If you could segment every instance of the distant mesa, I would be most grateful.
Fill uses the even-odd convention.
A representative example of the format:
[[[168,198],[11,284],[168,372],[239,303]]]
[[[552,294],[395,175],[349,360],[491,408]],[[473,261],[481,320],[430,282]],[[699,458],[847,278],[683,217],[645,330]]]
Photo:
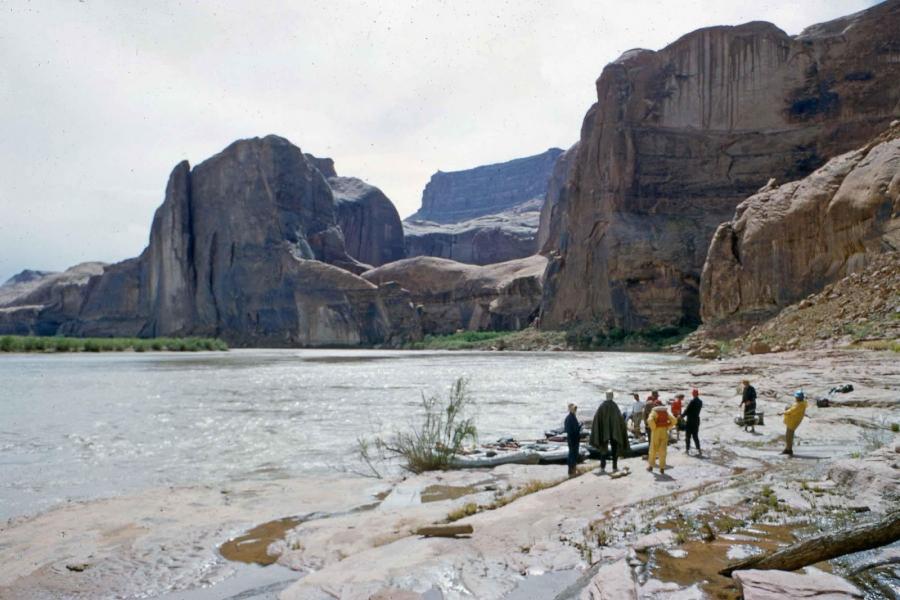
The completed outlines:
[[[421,210],[404,220],[406,256],[432,256],[478,265],[492,264],[529,256],[537,252],[537,233],[541,210],[554,164],[563,151],[556,147],[537,155],[455,172],[436,172],[424,189]]]

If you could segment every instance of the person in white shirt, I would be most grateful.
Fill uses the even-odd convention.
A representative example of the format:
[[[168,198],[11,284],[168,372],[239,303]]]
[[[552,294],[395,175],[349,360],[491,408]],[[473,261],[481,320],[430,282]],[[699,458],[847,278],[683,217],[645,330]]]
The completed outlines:
[[[637,393],[631,393],[634,400],[630,410],[630,418],[632,425],[632,430],[633,434],[636,438],[641,437],[641,424],[643,421],[644,404],[640,399],[640,395]]]

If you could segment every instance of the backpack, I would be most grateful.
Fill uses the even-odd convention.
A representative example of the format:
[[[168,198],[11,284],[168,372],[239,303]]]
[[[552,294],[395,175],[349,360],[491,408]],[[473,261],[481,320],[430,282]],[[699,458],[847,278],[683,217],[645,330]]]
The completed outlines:
[[[665,427],[669,426],[670,422],[668,413],[665,411],[655,411],[656,414],[655,419],[656,425],[659,427]]]

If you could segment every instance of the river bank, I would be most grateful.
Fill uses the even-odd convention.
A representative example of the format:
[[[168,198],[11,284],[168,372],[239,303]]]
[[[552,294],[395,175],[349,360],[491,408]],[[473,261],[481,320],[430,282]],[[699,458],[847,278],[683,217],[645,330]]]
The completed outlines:
[[[621,461],[632,473],[617,480],[595,471],[455,522],[473,525],[473,536],[463,539],[424,539],[413,534],[419,526],[440,522],[467,503],[486,504],[538,481],[557,482],[565,467],[508,465],[488,471],[448,472],[379,480],[342,475],[236,482],[226,485],[165,487],[105,500],[69,503],[38,515],[11,518],[2,528],[0,596],[17,598],[160,597],[183,590],[182,598],[271,598],[387,598],[574,598],[591,591],[595,575],[650,597],[737,597],[732,581],[715,575],[710,554],[732,557],[882,511],[898,502],[898,435],[890,429],[897,412],[900,382],[895,353],[829,350],[752,356],[640,374],[650,386],[666,390],[701,388],[704,400],[702,436],[704,459],[685,455],[680,444],[669,446],[670,467],[664,476],[648,473],[639,457]],[[848,381],[856,388],[826,408],[812,407],[799,432],[795,457],[780,456],[783,428],[777,415],[797,387],[811,394]],[[276,566],[254,568],[224,559],[218,548],[262,524],[285,523],[262,529],[274,534],[267,551]],[[753,434],[734,426],[736,384],[745,376],[755,382],[768,423]],[[858,587],[897,583],[891,566],[852,579]],[[825,567],[843,576],[871,557],[856,557],[852,563],[832,562]],[[586,381],[609,385],[600,372],[583,372]],[[266,569],[291,568],[272,572],[273,583],[258,584]],[[246,588],[224,587],[245,577]]]

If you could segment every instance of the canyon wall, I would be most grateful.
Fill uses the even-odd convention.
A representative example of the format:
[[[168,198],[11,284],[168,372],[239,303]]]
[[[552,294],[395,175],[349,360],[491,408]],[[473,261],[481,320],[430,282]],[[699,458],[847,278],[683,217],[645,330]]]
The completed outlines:
[[[772,178],[782,183],[807,176],[830,158],[861,145],[884,129],[900,112],[900,2],[893,0],[854,15],[810,28],[793,38],[770,23],[754,22],[734,27],[713,27],[692,32],[660,51],[632,50],[605,68],[596,83],[598,100],[584,118],[579,145],[566,190],[565,227],[545,243],[555,250],[547,269],[541,326],[556,328],[589,321],[603,328],[639,329],[700,322],[700,277],[712,236],[721,222],[730,220],[737,205]]]

